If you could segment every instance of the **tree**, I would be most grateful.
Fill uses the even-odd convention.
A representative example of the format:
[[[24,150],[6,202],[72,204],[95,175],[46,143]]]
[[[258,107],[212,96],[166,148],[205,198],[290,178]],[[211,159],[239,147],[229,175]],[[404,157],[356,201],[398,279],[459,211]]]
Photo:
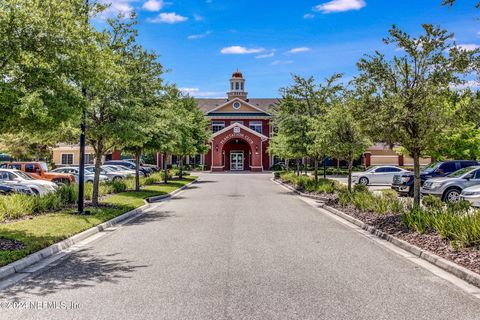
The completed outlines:
[[[383,40],[387,44],[395,44],[402,54],[388,61],[384,55],[377,51],[374,55],[368,55],[361,59],[357,64],[360,74],[355,81],[363,96],[363,102],[358,112],[364,115],[363,124],[369,131],[373,139],[391,144],[400,144],[414,158],[414,205],[420,205],[420,157],[427,156],[428,151],[436,149],[438,145],[438,135],[451,126],[451,121],[455,106],[449,98],[451,93],[451,85],[460,82],[459,73],[468,66],[469,58],[469,53],[458,49],[450,41],[453,36],[446,31],[431,25],[423,25],[424,33],[416,38],[412,37],[394,26],[389,32],[391,36]]]
[[[78,13],[82,4],[82,0],[5,0],[0,2],[0,112],[2,116],[0,120],[0,129],[2,133],[21,131],[34,134],[47,133],[60,124],[70,121],[74,117],[79,114],[81,95],[79,88],[72,83],[72,70],[77,70],[74,63],[76,53],[83,45],[79,36],[87,30]],[[98,11],[99,7],[95,5],[92,9],[92,13]]]
[[[123,121],[124,127],[120,132],[122,135],[119,142],[124,150],[130,151],[134,154],[136,163],[135,190],[140,192],[140,180],[139,176],[140,162],[144,149],[155,135],[155,123],[157,120],[152,115],[156,113],[156,108],[162,108],[161,104],[157,103],[163,87],[162,81],[163,67],[158,61],[158,56],[154,53],[148,52],[140,46],[134,45],[125,48],[124,54],[124,64],[129,77],[127,104],[132,111],[128,113],[128,117]]]
[[[323,139],[328,142],[328,153],[334,155],[341,159],[346,160],[348,164],[348,189],[351,193],[353,161],[360,157],[371,144],[365,132],[360,123],[354,116],[354,109],[358,107],[358,102],[352,96],[348,96],[335,104],[333,108],[329,110],[324,120],[324,127],[320,129]]]
[[[279,138],[273,137],[272,142],[276,147],[271,150],[275,151],[280,149],[280,143],[285,144],[281,149],[288,150],[288,154],[297,159],[297,172],[299,172],[299,159],[307,157],[314,159],[315,165],[315,176],[318,180],[318,160],[325,156],[324,150],[321,150],[321,145],[315,143],[315,138],[312,134],[314,125],[319,122],[343,89],[342,85],[336,82],[341,78],[342,74],[335,74],[318,85],[313,77],[306,79],[299,76],[293,76],[294,83],[292,86],[281,89],[282,97],[278,106],[274,110],[273,124],[277,131]]]

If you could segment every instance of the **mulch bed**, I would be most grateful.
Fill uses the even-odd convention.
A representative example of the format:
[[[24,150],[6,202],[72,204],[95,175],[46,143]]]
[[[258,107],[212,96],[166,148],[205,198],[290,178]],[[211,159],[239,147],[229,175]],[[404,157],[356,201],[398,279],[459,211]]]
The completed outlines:
[[[480,274],[480,250],[477,248],[466,248],[456,249],[452,247],[448,240],[442,238],[438,233],[431,231],[421,234],[407,228],[401,223],[401,215],[395,214],[388,214],[382,215],[371,212],[364,212],[359,210],[352,205],[344,207],[338,204],[338,197],[334,194],[320,194],[328,199],[325,204],[353,217],[386,233],[408,242],[419,247],[460,265],[470,270]],[[282,182],[294,187],[286,181]]]
[[[26,246],[21,242],[17,240],[6,239],[4,238],[0,238],[0,251],[6,251],[21,250],[25,248]]]

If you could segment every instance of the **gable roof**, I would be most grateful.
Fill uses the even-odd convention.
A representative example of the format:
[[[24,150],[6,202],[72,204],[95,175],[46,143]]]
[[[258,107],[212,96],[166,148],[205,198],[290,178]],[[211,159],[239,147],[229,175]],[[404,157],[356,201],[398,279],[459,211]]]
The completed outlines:
[[[266,113],[270,113],[272,108],[279,102],[279,98],[262,98],[258,99],[247,99],[247,101],[241,100],[239,101],[246,103],[262,112]],[[195,99],[198,104],[198,108],[204,112],[204,113],[208,113],[213,111],[233,100],[223,99]]]
[[[244,130],[261,138],[262,140],[263,141],[268,140],[268,137],[254,130],[253,130],[246,126],[240,123],[236,122],[234,123],[233,123],[229,126],[213,134],[212,137],[215,137],[221,134],[230,130],[234,127],[239,127]]]

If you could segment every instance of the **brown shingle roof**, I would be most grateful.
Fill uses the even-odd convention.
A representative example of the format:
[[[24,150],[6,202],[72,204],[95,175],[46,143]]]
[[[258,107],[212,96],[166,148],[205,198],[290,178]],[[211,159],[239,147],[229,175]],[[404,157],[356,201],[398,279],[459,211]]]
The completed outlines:
[[[262,110],[262,111],[269,112],[271,108],[275,106],[280,100],[276,98],[260,98],[258,99],[248,99],[247,102],[252,105]],[[227,99],[194,99],[197,101],[199,109],[206,113],[210,111],[227,102]]]

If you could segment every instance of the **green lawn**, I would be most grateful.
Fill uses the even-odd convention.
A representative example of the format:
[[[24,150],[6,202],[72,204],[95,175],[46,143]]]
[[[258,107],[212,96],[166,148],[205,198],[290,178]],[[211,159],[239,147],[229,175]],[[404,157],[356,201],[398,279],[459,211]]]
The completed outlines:
[[[26,248],[22,250],[10,251],[0,251],[0,266],[3,266],[71,236],[111,219],[135,208],[142,206],[145,198],[166,194],[175,190],[193,181],[196,177],[188,177],[184,179],[172,181],[166,185],[152,185],[143,187],[142,191],[138,192],[130,191],[113,195],[101,202],[109,205],[113,207],[102,207],[98,209],[89,209],[92,213],[89,215],[81,216],[77,215],[75,209],[66,209],[58,212],[31,217],[24,220],[8,223],[0,224],[0,238],[13,239],[19,240],[25,244]]]

